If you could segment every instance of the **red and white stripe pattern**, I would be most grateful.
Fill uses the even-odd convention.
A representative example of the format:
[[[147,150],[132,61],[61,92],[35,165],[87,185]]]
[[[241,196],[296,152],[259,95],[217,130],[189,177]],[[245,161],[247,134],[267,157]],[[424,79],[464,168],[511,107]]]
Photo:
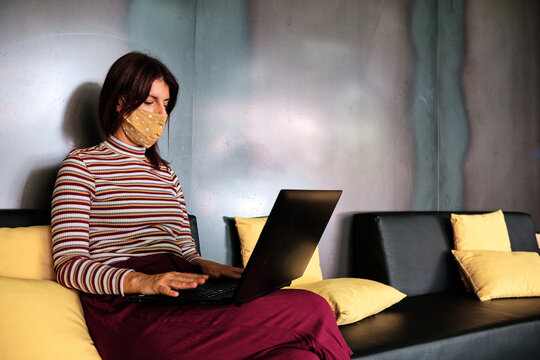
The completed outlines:
[[[177,177],[169,167],[162,166],[160,170],[154,169],[145,156],[145,147],[130,146],[112,137],[99,145],[86,149],[73,150],[61,164],[53,193],[51,222],[54,266],[58,282],[67,287],[95,294],[123,294],[123,279],[130,270],[113,267],[114,263],[132,257],[160,253],[174,253],[190,261],[199,257],[191,233],[183,194]]]

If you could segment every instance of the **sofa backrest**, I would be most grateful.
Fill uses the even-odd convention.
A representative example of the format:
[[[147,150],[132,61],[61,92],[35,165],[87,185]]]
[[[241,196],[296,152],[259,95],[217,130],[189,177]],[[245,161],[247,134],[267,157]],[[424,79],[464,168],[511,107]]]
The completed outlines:
[[[50,212],[46,210],[38,209],[0,209],[0,227],[8,227],[12,228],[17,227],[23,227],[37,225],[49,225],[51,219]]]
[[[450,251],[453,247],[453,232],[450,220],[451,212],[378,212],[354,214],[352,231],[353,243],[353,276],[375,280],[390,285],[410,296],[449,291],[460,291],[464,289],[460,279],[456,263]],[[533,222],[530,214],[515,212],[504,212],[506,222],[513,251],[538,251]],[[477,214],[480,212],[454,212],[461,214]]]

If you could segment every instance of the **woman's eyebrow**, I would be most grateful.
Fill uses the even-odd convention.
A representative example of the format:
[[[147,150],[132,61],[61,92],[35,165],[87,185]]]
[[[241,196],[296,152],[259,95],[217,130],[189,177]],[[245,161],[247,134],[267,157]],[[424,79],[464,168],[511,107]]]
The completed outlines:
[[[150,97],[156,100],[158,100],[158,97],[157,97],[153,95],[149,94],[148,97]],[[168,101],[169,99],[170,98],[166,98],[165,100],[164,98],[164,101]]]

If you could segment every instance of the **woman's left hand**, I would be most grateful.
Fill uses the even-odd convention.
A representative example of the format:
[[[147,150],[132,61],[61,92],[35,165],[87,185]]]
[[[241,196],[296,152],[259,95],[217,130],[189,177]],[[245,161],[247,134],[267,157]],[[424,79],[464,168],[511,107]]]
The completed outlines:
[[[192,261],[192,264],[200,269],[202,273],[208,275],[212,278],[220,278],[223,276],[231,278],[238,279],[241,277],[243,270],[242,268],[233,267],[229,265],[225,265],[200,258]]]

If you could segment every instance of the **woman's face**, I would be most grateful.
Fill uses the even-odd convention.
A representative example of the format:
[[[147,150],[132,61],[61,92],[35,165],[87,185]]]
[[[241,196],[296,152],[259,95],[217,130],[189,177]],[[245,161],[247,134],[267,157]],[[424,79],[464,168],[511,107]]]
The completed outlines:
[[[144,102],[137,108],[144,110],[164,115],[167,115],[166,108],[168,104],[169,100],[169,88],[162,78],[155,80],[152,84],[149,94],[145,102]],[[124,131],[122,126],[119,126],[117,130],[113,134],[114,137],[126,143],[131,145],[136,146],[127,136]],[[117,110],[118,112],[121,106],[119,103]]]
[[[138,108],[144,110],[164,115],[167,115],[166,108],[168,104],[169,100],[169,88],[162,78],[154,80],[152,84],[149,94],[145,102],[142,103]]]

